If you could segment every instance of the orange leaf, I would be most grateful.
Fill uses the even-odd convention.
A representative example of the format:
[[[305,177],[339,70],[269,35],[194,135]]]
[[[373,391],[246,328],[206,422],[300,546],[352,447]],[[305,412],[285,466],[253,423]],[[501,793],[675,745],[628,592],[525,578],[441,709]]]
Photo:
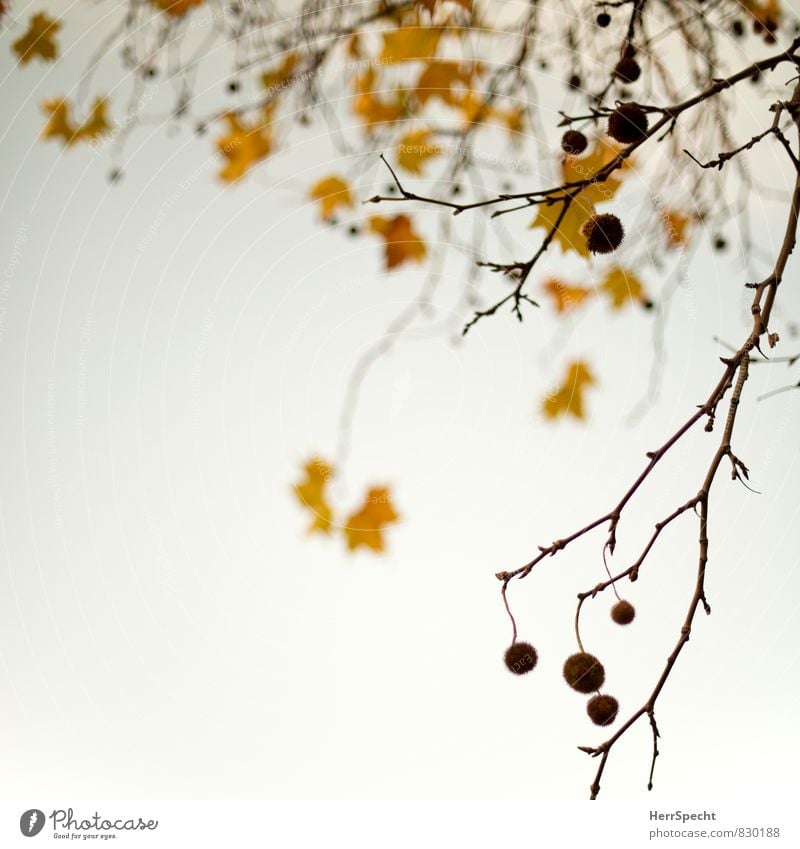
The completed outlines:
[[[423,128],[411,131],[400,139],[397,149],[397,160],[399,165],[406,170],[417,175],[422,174],[422,168],[425,162],[441,153],[441,147],[430,140],[434,137],[431,131]]]
[[[386,31],[382,34],[383,40],[383,47],[380,57],[381,62],[389,63],[427,59],[435,54],[443,28],[421,25],[412,25]]]
[[[330,533],[332,526],[332,509],[328,503],[325,491],[326,485],[333,473],[332,467],[318,458],[313,458],[304,467],[305,478],[294,486],[294,491],[300,503],[313,514],[314,518],[307,530],[310,534],[316,532]]]
[[[57,58],[58,50],[54,37],[62,25],[44,13],[37,13],[31,17],[27,32],[12,44],[12,48],[17,55],[21,64],[26,64],[37,56],[46,61],[51,61]]]
[[[311,198],[319,202],[323,219],[331,219],[339,207],[353,207],[352,197],[347,183],[337,176],[331,176],[321,180],[314,184],[310,191]]]
[[[371,231],[382,236],[385,241],[385,262],[387,270],[395,267],[407,261],[414,260],[420,263],[426,255],[426,246],[424,242],[413,229],[411,219],[405,215],[400,214],[392,218],[386,218],[382,216],[374,216],[369,219],[369,227]]]
[[[348,549],[353,550],[361,546],[367,547],[379,552],[384,550],[383,530],[385,526],[399,520],[399,516],[394,509],[388,487],[373,487],[368,491],[361,509],[355,512],[347,519],[344,529],[347,541]]]
[[[374,93],[375,79],[375,70],[371,68],[355,78],[355,82],[357,95],[354,101],[353,110],[369,128],[377,124],[394,122],[404,115],[405,108],[399,91],[394,92],[394,100],[381,99]]]
[[[582,301],[593,294],[594,289],[584,287],[571,285],[563,282],[554,277],[548,279],[543,283],[543,287],[548,294],[553,298],[555,307],[558,313],[565,313],[579,306]]]
[[[228,182],[234,182],[243,176],[249,169],[268,156],[273,151],[273,143],[270,118],[272,108],[264,109],[264,120],[256,122],[250,126],[246,125],[240,117],[232,113],[225,116],[228,124],[228,133],[218,139],[216,143],[217,149],[227,161],[225,165],[219,173],[219,177]]]
[[[611,301],[611,307],[616,310],[620,309],[627,303],[633,301],[642,301],[644,297],[644,288],[638,277],[631,272],[618,266],[608,270],[598,289],[607,294]]]
[[[169,15],[175,17],[180,17],[186,14],[193,7],[200,6],[204,0],[153,0],[154,3]]]
[[[687,227],[690,221],[690,216],[684,214],[677,210],[664,210],[662,216],[662,220],[665,230],[669,247],[677,247],[684,246],[687,242],[688,238]]]
[[[545,398],[542,404],[542,412],[547,418],[554,419],[560,416],[569,414],[582,421],[585,417],[584,400],[585,388],[594,384],[595,380],[587,365],[581,361],[574,361],[568,365],[563,383],[555,392]]]
[[[282,63],[273,71],[263,73],[261,79],[262,85],[266,90],[285,87],[292,76],[299,59],[296,53],[289,53],[284,59]]]
[[[47,101],[42,104],[42,109],[49,114],[48,120],[42,132],[42,138],[60,138],[66,146],[85,139],[91,140],[100,137],[111,129],[106,116],[107,99],[102,97],[96,99],[89,117],[81,124],[74,123],[70,115],[71,107],[68,101],[64,98]]]
[[[459,99],[454,95],[453,86],[459,84],[470,90],[474,79],[480,72],[480,66],[476,63],[435,60],[427,63],[416,84],[415,93],[417,99],[422,106],[431,98],[438,98],[451,105],[456,105]]]
[[[588,218],[595,214],[595,204],[611,200],[621,185],[619,170],[603,182],[591,184],[582,189],[572,200],[555,233],[554,240],[560,245],[563,252],[574,251],[586,258],[590,255],[581,229]],[[617,155],[619,148],[600,140],[590,154],[582,157],[564,156],[561,171],[561,185],[582,181],[592,176]],[[541,204],[531,227],[541,227],[550,230],[556,226],[564,202],[558,200],[550,204]],[[621,171],[628,167],[627,160]],[[564,195],[553,195],[558,198]]]

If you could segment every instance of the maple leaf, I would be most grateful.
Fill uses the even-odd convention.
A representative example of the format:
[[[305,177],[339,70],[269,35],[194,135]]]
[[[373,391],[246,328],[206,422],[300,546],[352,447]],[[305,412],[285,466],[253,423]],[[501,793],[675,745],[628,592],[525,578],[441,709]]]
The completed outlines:
[[[81,124],[75,123],[71,117],[71,106],[66,98],[56,99],[44,102],[41,107],[49,116],[42,133],[42,138],[60,138],[66,146],[73,144],[81,140],[87,139],[92,140],[98,138],[111,129],[106,116],[107,99],[100,97],[95,100],[92,110],[88,119]]]
[[[442,148],[431,140],[434,136],[430,130],[422,128],[409,132],[400,139],[397,149],[397,160],[399,165],[406,170],[417,175],[421,174],[423,165],[427,160],[440,154]]]
[[[423,25],[409,25],[386,31],[382,34],[383,40],[383,48],[379,58],[381,62],[390,63],[427,59],[435,54],[443,28]]]
[[[553,298],[555,307],[558,313],[565,313],[579,306],[582,301],[593,294],[593,289],[580,286],[576,286],[565,283],[557,278],[553,277],[548,279],[543,283],[543,287],[548,294]]]
[[[677,247],[684,246],[688,240],[687,226],[691,220],[689,216],[677,210],[664,210],[662,216],[662,220],[665,230],[669,247]]]
[[[369,219],[369,230],[380,235],[385,239],[385,262],[387,270],[395,267],[407,261],[414,260],[420,263],[426,255],[426,246],[424,242],[414,231],[411,219],[407,216],[402,214],[391,218],[380,216],[374,216]]]
[[[37,56],[46,61],[51,61],[57,58],[58,50],[54,37],[62,25],[44,13],[36,13],[31,18],[27,32],[12,44],[12,48],[17,55],[21,64],[25,65]]]
[[[470,90],[476,77],[482,70],[478,63],[470,63],[451,61],[435,60],[427,63],[417,81],[414,91],[416,97],[420,104],[424,105],[430,99],[437,98],[452,106],[458,105],[460,99],[454,91],[453,86],[460,84]]]
[[[611,301],[611,307],[616,310],[620,309],[627,303],[633,301],[642,301],[644,297],[644,288],[638,277],[631,272],[618,266],[608,270],[599,289],[608,295]]]
[[[250,126],[246,125],[238,115],[231,113],[225,116],[228,124],[228,133],[218,139],[216,143],[217,149],[227,161],[218,176],[228,182],[234,182],[240,178],[251,168],[270,154],[273,149],[273,142],[270,122],[272,107],[263,109],[264,117]]]
[[[348,183],[336,176],[331,176],[320,180],[309,190],[311,198],[319,202],[323,219],[331,219],[339,207],[353,207],[353,202]]]
[[[769,22],[775,25],[780,23],[783,11],[779,0],[741,0],[743,6],[760,24],[765,25]]]
[[[175,17],[181,17],[193,8],[202,4],[204,0],[152,0],[156,5],[169,15]]]
[[[585,417],[584,400],[584,392],[585,388],[594,384],[595,380],[587,365],[582,361],[578,360],[570,363],[567,367],[564,380],[560,387],[553,393],[545,398],[542,404],[542,412],[547,418],[554,419],[560,416],[568,414],[582,421]]]
[[[332,527],[332,509],[328,503],[325,491],[327,483],[334,473],[330,465],[318,458],[312,458],[304,467],[305,477],[298,483],[294,485],[294,492],[302,506],[311,512],[314,518],[307,530],[308,533],[319,532],[329,534]]]
[[[443,3],[452,2],[460,6],[471,13],[472,9],[472,0],[417,0],[417,6],[426,8],[432,16],[433,15],[437,7]]]
[[[361,546],[367,547],[379,552],[384,550],[383,528],[387,525],[397,521],[399,517],[394,509],[388,487],[374,487],[369,489],[361,508],[349,516],[344,526],[344,531],[347,541],[348,549],[353,550]]]
[[[374,92],[375,80],[375,70],[371,68],[364,73],[356,77],[355,82],[357,95],[354,101],[353,110],[370,129],[377,124],[394,122],[404,115],[405,108],[400,91],[395,91],[393,100],[380,99]]]
[[[613,198],[621,184],[618,171],[603,182],[591,184],[582,189],[572,200],[555,233],[554,239],[565,253],[572,250],[585,257],[589,256],[585,238],[581,231],[584,224],[595,212],[595,204],[607,201]],[[574,156],[565,156],[562,163],[561,174],[562,185],[573,183],[589,178],[617,155],[619,148],[600,140],[589,155],[580,157]],[[564,202],[557,199],[553,203],[540,205],[531,227],[543,227],[550,231],[558,221]],[[628,167],[627,161],[621,168]],[[555,198],[564,197],[556,194]]]
[[[299,61],[299,56],[295,53],[289,53],[275,70],[263,73],[261,77],[262,86],[267,90],[285,87],[293,75],[295,68]]]

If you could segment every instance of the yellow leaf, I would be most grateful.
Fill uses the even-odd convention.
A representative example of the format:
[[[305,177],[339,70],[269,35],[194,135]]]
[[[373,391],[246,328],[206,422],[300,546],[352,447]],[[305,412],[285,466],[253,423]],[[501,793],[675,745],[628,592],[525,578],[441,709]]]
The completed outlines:
[[[593,294],[593,289],[579,286],[575,286],[565,283],[554,277],[548,279],[543,283],[543,287],[548,294],[553,298],[555,307],[558,313],[565,313],[579,306],[582,301]]]
[[[324,219],[330,219],[339,207],[353,207],[353,202],[348,184],[337,176],[330,176],[319,181],[312,186],[310,193],[311,198],[320,202],[321,214]]]
[[[621,267],[614,267],[608,271],[599,287],[600,290],[607,294],[611,301],[611,307],[616,310],[620,309],[627,303],[631,301],[642,301],[644,297],[644,289],[639,279],[631,272]]]
[[[392,218],[386,218],[382,216],[374,216],[369,219],[369,227],[371,231],[382,236],[385,241],[385,264],[387,269],[391,269],[407,261],[413,260],[421,263],[426,255],[426,247],[424,242],[415,232],[410,218],[405,215],[399,215]]]
[[[770,23],[776,26],[780,23],[783,11],[779,0],[741,0],[743,6],[762,26]]]
[[[585,257],[590,255],[581,229],[588,218],[595,214],[595,204],[607,201],[613,198],[621,184],[617,171],[605,181],[589,185],[583,189],[574,197],[555,234],[554,240],[560,245],[563,252],[574,251]],[[562,163],[561,174],[561,185],[575,183],[590,177],[615,157],[620,149],[601,140],[600,139],[591,154],[583,157],[565,156]],[[550,204],[541,204],[531,227],[543,227],[549,231],[555,226],[565,201],[557,200]],[[628,167],[627,160],[622,169]],[[564,195],[554,195],[558,199]]]
[[[423,165],[427,160],[440,154],[442,148],[431,140],[433,136],[431,131],[423,128],[411,131],[400,139],[397,150],[397,160],[399,165],[406,170],[415,174],[421,174]]]
[[[361,546],[367,547],[379,552],[384,550],[383,528],[387,525],[397,521],[399,517],[394,509],[388,487],[373,487],[368,491],[361,509],[355,512],[348,518],[344,527],[348,547],[351,551]]]
[[[570,415],[581,420],[585,419],[584,398],[585,388],[594,384],[595,380],[587,365],[581,361],[574,361],[568,365],[563,383],[555,392],[544,399],[542,406],[542,412],[547,418],[554,419],[562,415]]]
[[[304,467],[305,478],[294,486],[294,491],[301,505],[311,512],[314,518],[307,530],[310,534],[316,532],[330,533],[332,526],[332,510],[327,500],[325,490],[327,483],[333,474],[333,468],[319,458],[313,458]]]
[[[394,92],[394,99],[388,101],[380,98],[374,93],[375,79],[375,70],[371,68],[364,73],[356,77],[355,82],[357,95],[353,107],[354,111],[364,122],[370,128],[378,124],[395,122],[405,114],[405,108],[399,92]]]
[[[228,133],[218,139],[216,143],[217,149],[227,161],[225,165],[219,173],[219,177],[228,182],[234,182],[243,176],[249,169],[268,156],[273,151],[273,141],[271,131],[271,108],[264,109],[264,119],[249,126],[238,116],[232,113],[225,116],[228,124]]]
[[[62,25],[44,13],[37,13],[31,17],[27,32],[20,38],[12,44],[12,48],[17,55],[21,64],[26,64],[37,56],[46,61],[51,61],[58,57],[58,49],[54,39],[56,34]]]
[[[380,57],[380,61],[389,63],[427,59],[435,54],[442,31],[442,27],[436,27],[420,25],[400,27],[383,33],[383,47]]]
[[[200,6],[204,0],[152,0],[156,5],[172,17],[180,17],[186,14],[193,7]]]
[[[665,210],[662,215],[662,220],[665,230],[669,247],[677,247],[684,246],[687,242],[688,238],[687,227],[690,221],[690,217],[677,210]]]
[[[278,67],[274,71],[266,72],[261,77],[262,86],[267,90],[285,87],[291,78],[299,59],[296,53],[289,53]]]
[[[111,129],[106,117],[107,98],[96,98],[89,118],[81,124],[74,123],[70,115],[71,107],[69,102],[64,98],[43,102],[42,108],[49,116],[42,133],[42,138],[60,138],[66,146],[85,139],[93,140]]]
[[[429,99],[438,98],[451,105],[457,105],[460,98],[456,96],[453,87],[458,84],[463,85],[467,90],[471,89],[475,77],[480,74],[481,69],[478,63],[470,63],[438,60],[434,60],[427,63],[418,80],[415,89],[415,95],[420,104],[424,105]]]

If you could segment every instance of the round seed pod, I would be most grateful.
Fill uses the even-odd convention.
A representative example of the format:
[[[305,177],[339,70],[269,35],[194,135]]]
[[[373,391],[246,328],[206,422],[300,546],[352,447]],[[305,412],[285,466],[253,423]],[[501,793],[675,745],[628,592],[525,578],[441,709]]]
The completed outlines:
[[[624,237],[624,228],[619,218],[612,214],[600,214],[590,217],[580,230],[585,239],[588,250],[593,254],[607,254],[615,250],[621,243]]]
[[[561,141],[561,148],[566,154],[573,155],[578,155],[585,151],[588,145],[588,141],[586,137],[582,132],[574,130],[567,130],[563,135]]]
[[[608,27],[611,22],[611,16],[606,12],[602,12],[598,14],[596,19],[597,25],[603,28]]]
[[[506,651],[504,657],[505,664],[510,671],[517,675],[522,675],[527,673],[533,669],[536,665],[538,660],[538,656],[534,647],[530,644],[526,642],[516,642],[509,647]]]
[[[605,669],[596,657],[586,652],[580,652],[570,656],[564,664],[563,673],[565,679],[569,686],[581,693],[590,693],[599,689],[605,681]]]
[[[594,724],[604,726],[611,724],[616,718],[619,708],[618,701],[612,696],[608,695],[598,694],[588,701],[587,708],[587,713]]]
[[[635,609],[632,604],[625,600],[620,600],[611,608],[611,617],[614,622],[621,625],[626,625],[631,623],[635,617]]]
[[[607,129],[610,136],[621,143],[628,144],[640,141],[647,133],[649,122],[646,112],[639,106],[633,103],[622,103],[609,115]]]
[[[615,67],[614,72],[615,77],[625,83],[633,83],[641,76],[641,69],[638,63],[632,55],[621,58]]]

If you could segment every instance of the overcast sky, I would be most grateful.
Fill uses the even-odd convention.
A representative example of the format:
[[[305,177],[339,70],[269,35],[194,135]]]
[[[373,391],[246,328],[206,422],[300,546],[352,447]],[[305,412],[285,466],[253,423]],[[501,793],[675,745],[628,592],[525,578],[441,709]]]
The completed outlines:
[[[734,250],[718,256],[703,247],[673,301],[665,331],[666,368],[657,399],[634,426],[627,416],[648,389],[657,311],[611,312],[598,301],[570,320],[533,308],[522,325],[505,311],[479,325],[460,346],[438,331],[450,308],[465,277],[462,257],[448,260],[439,307],[369,372],[355,417],[351,450],[335,489],[337,501],[355,508],[370,484],[390,484],[402,522],[387,531],[388,553],[346,552],[341,538],[310,538],[290,488],[311,454],[334,458],[343,390],[356,362],[424,281],[425,267],[384,273],[377,240],[321,226],[303,192],[331,171],[357,169],[359,198],[386,184],[384,172],[333,155],[322,122],[311,126],[305,147],[273,157],[235,188],[219,183],[211,139],[151,124],[136,130],[125,147],[123,179],[111,185],[112,151],[38,141],[42,100],[72,90],[100,36],[85,24],[86,9],[61,34],[66,54],[57,66],[14,67],[4,34],[0,73],[3,224],[0,237],[0,685],[2,689],[2,795],[83,798],[584,798],[596,764],[576,748],[606,738],[585,716],[585,701],[561,680],[562,661],[574,650],[574,596],[603,579],[602,530],[576,543],[509,591],[521,635],[540,651],[537,670],[517,679],[501,663],[512,634],[493,573],[523,564],[542,546],[603,514],[623,494],[653,450],[706,398],[720,373],[718,337],[740,345],[750,321]],[[787,393],[757,404],[756,396],[798,378],[778,365],[752,367],[736,430],[735,450],[751,468],[752,494],[720,471],[711,506],[707,593],[714,613],[701,615],[658,705],[662,741],[655,789],[665,797],[731,796],[797,786],[797,658],[800,394]],[[639,614],[629,629],[611,624],[607,593],[586,609],[583,640],[606,664],[608,687],[626,716],[644,702],[677,638],[695,583],[698,522],[689,513],[664,533],[636,584],[621,586]],[[719,437],[699,430],[686,438],[626,510],[613,568],[629,565],[659,519],[696,492]],[[571,357],[586,358],[597,374],[586,423],[547,423],[539,413],[540,400]],[[602,786],[605,799],[643,797],[651,749],[650,728],[640,722],[612,753]],[[782,355],[798,353],[790,324],[798,318],[797,259],[792,259],[775,317]],[[781,237],[785,208],[755,200],[754,233],[765,258],[773,257]],[[756,169],[775,187],[790,179],[776,145],[753,156]],[[442,213],[432,208],[417,215],[420,230],[433,242]],[[486,293],[502,293],[504,284],[488,272],[478,280]],[[554,127],[554,99],[542,122]],[[656,300],[662,280],[646,279]]]

